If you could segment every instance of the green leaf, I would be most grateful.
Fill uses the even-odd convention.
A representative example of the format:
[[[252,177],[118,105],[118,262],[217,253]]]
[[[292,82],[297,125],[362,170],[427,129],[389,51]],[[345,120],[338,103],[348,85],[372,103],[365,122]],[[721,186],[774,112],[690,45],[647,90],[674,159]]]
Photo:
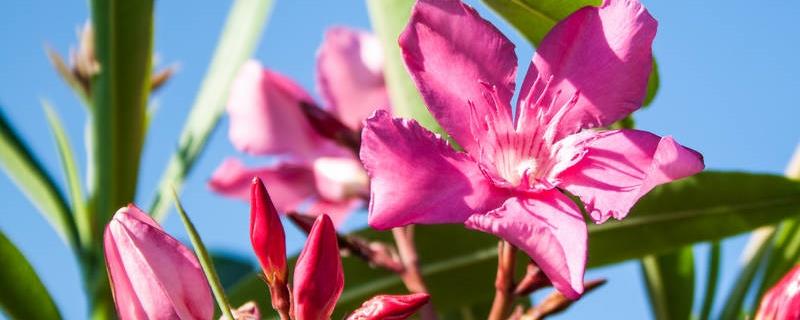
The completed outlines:
[[[742,314],[744,301],[759,270],[763,268],[767,258],[770,256],[772,247],[769,245],[775,237],[775,229],[770,227],[755,231],[752,235],[747,248],[743,254],[745,263],[737,275],[736,280],[725,301],[725,304],[719,318],[723,320],[730,320],[739,319]]]
[[[95,54],[100,66],[100,72],[91,80],[92,108],[92,154],[94,165],[92,188],[93,207],[98,219],[93,225],[102,227],[118,208],[134,201],[145,130],[145,112],[150,91],[150,79],[153,51],[153,0],[128,1],[124,0],[91,0],[92,21],[95,40]]]
[[[181,190],[184,180],[202,151],[224,112],[224,107],[232,80],[240,67],[254,52],[271,8],[272,0],[238,0],[233,4],[210,65],[181,134],[178,146],[162,176],[157,193],[149,211],[157,221],[164,218],[170,205],[172,189]]]
[[[210,255],[223,288],[228,289],[243,279],[255,272],[256,272],[256,269],[250,261],[242,257],[228,253],[214,252]]]
[[[555,24],[577,10],[585,6],[597,6],[601,5],[601,0],[575,0],[571,1],[555,0],[482,0],[485,4],[506,20],[536,47]],[[654,98],[658,89],[659,81],[657,66],[654,59],[653,70],[649,79],[646,97],[643,104],[645,106],[649,105]]]
[[[0,292],[0,309],[11,319],[40,319],[44,320],[61,319],[61,316],[53,300],[33,268],[24,256],[4,234],[0,231],[0,278],[3,288]]]
[[[720,242],[716,241],[711,244],[709,252],[708,272],[706,276],[705,291],[700,313],[699,320],[709,320],[715,299],[720,268],[721,252]]]
[[[640,201],[624,221],[608,221],[601,225],[589,224],[589,268],[598,267],[633,259],[638,259],[650,254],[664,254],[694,243],[717,240],[751,230],[760,226],[773,224],[786,218],[800,215],[800,183],[780,176],[729,172],[705,172],[689,178],[656,188]],[[425,278],[439,312],[445,312],[492,299],[494,276],[496,269],[496,239],[490,235],[467,230],[459,225],[416,226],[415,233],[422,273]],[[364,262],[346,256],[343,260],[346,287],[338,305],[337,315],[352,310],[367,298],[378,293],[405,293],[404,285],[396,275],[380,270],[371,269]],[[253,276],[234,287],[230,293],[233,303],[241,303],[266,295],[265,287],[257,277]],[[366,238],[391,242],[391,235],[367,229],[356,233]],[[454,239],[444,244],[441,239]]]
[[[779,225],[777,231],[771,252],[766,260],[764,270],[764,274],[760,284],[757,289],[756,301],[759,301],[766,291],[773,286],[790,271],[791,268],[795,266],[800,258],[800,223],[796,220],[791,220]]]
[[[368,0],[367,4],[373,29],[380,40],[385,53],[385,79],[389,94],[393,112],[396,116],[415,119],[423,126],[434,132],[443,133],[440,127],[426,107],[417,89],[405,67],[397,40],[408,22],[414,0]]]
[[[0,164],[10,178],[44,216],[62,238],[73,248],[79,248],[78,233],[65,198],[56,185],[55,181],[47,172],[11,126],[0,108]]]
[[[691,245],[674,252],[658,255],[649,255],[643,258],[640,263],[647,287],[650,304],[655,318],[660,320],[681,319],[690,319],[694,296],[694,259]]]
[[[56,143],[62,165],[62,170],[65,176],[69,190],[69,194],[72,205],[72,211],[75,217],[75,221],[80,239],[83,246],[86,247],[90,245],[93,238],[92,217],[87,209],[79,174],[78,169],[69,139],[63,127],[61,120],[56,112],[47,100],[42,100],[43,107]]]
[[[236,319],[231,312],[232,308],[225,294],[222,284],[216,271],[215,266],[202,240],[179,200],[178,199],[177,193],[173,193],[176,208],[188,234],[199,262],[212,290],[213,294],[222,313],[228,319]]]

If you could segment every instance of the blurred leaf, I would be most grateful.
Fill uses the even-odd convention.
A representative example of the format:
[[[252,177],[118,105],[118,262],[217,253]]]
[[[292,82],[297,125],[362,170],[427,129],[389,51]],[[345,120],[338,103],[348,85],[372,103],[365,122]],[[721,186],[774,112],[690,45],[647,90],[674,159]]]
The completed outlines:
[[[746,249],[743,254],[745,264],[738,273],[733,287],[724,301],[726,301],[718,319],[727,320],[739,319],[742,314],[744,301],[758,272],[764,265],[766,260],[770,255],[771,248],[770,244],[774,238],[775,232],[773,227],[757,230],[753,233]]]
[[[232,308],[225,294],[223,286],[220,280],[213,261],[210,256],[202,240],[193,223],[188,216],[179,200],[176,192],[173,193],[175,204],[179,215],[190,239],[195,253],[204,274],[211,288],[217,303],[223,315],[230,319],[236,319],[231,312]]]
[[[800,225],[797,220],[791,220],[784,223],[779,226],[776,232],[772,250],[765,262],[764,273],[756,295],[757,302],[761,300],[760,299],[767,290],[773,286],[793,267],[797,264],[800,257]]]
[[[482,0],[485,4],[506,20],[536,47],[556,23],[562,20],[577,10],[585,6],[597,6],[601,5],[601,0],[575,0],[571,1],[553,0]],[[647,106],[652,102],[658,90],[659,80],[657,64],[654,59],[653,70],[648,81],[647,93],[643,105]]]
[[[656,188],[640,201],[625,220],[590,226],[588,267],[597,267],[643,257],[649,254],[664,254],[694,243],[717,240],[751,230],[760,226],[773,224],[785,218],[800,215],[800,183],[779,176],[730,172],[705,172],[689,178]],[[439,313],[492,299],[494,274],[496,270],[496,238],[486,234],[470,231],[459,225],[437,225],[433,226],[416,226],[415,234],[421,268]],[[344,257],[346,286],[337,311],[338,315],[353,309],[367,298],[378,293],[400,293],[406,290],[397,275],[373,269],[355,258]],[[236,304],[264,296],[267,291],[259,278],[250,277],[231,289],[231,300]],[[390,233],[366,229],[356,233],[366,238],[391,242]]]
[[[93,239],[92,220],[87,209],[80,179],[80,175],[78,169],[69,139],[64,129],[61,121],[58,115],[49,102],[43,100],[42,102],[51,130],[56,141],[57,147],[62,165],[62,170],[65,176],[69,190],[69,194],[72,205],[72,211],[74,215],[79,236],[84,247],[88,246]]]
[[[229,89],[235,75],[240,67],[254,52],[271,8],[272,0],[237,0],[232,6],[210,65],[183,129],[177,148],[162,176],[157,193],[149,211],[157,221],[165,217],[171,201],[171,193],[174,188],[180,192],[185,178],[204,149],[209,137],[216,127],[223,113]]]
[[[426,107],[416,87],[406,69],[403,61],[398,43],[398,37],[408,22],[414,0],[368,0],[367,4],[373,29],[380,40],[385,54],[385,80],[388,89],[394,115],[407,118],[413,118],[429,130],[442,133],[441,128]]]
[[[40,319],[44,320],[61,319],[59,312],[50,295],[33,268],[22,254],[4,234],[0,231],[0,278],[3,288],[0,292],[0,310],[12,319]]]
[[[225,289],[229,289],[241,280],[254,273],[256,269],[250,261],[241,257],[227,253],[214,252],[210,255],[222,285]]]
[[[710,244],[709,252],[708,271],[706,276],[705,291],[700,312],[699,320],[709,320],[715,299],[719,277],[721,254],[721,247],[719,241],[715,241]]]
[[[649,300],[655,319],[664,320],[690,319],[694,297],[694,260],[692,246],[685,246],[677,251],[659,255],[649,255],[643,258],[640,263],[647,288]]]
[[[93,160],[95,167],[91,191],[97,220],[94,226],[102,226],[118,208],[134,200],[141,152],[144,138],[145,110],[149,96],[153,49],[153,0],[128,1],[124,0],[91,0],[91,9],[94,34],[94,52],[100,66],[100,71],[91,81],[92,103],[92,134]]]
[[[43,215],[65,241],[74,248],[79,248],[78,232],[69,210],[66,200],[53,179],[47,172],[11,126],[0,108],[0,164],[7,174],[17,185],[21,192],[25,194],[31,202]]]

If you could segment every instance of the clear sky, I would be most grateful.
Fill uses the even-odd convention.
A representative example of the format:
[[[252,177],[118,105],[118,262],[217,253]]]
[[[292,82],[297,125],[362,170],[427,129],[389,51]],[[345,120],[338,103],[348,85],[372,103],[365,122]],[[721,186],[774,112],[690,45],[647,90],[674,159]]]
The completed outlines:
[[[648,1],[644,2],[660,24],[655,47],[661,74],[661,89],[650,109],[636,113],[637,127],[663,135],[670,134],[684,144],[702,152],[710,169],[781,173],[800,137],[800,111],[796,96],[800,86],[798,53],[800,2],[790,0],[740,1]],[[84,108],[52,70],[42,48],[48,43],[63,54],[75,43],[75,31],[88,17],[87,1],[7,0],[0,2],[0,42],[0,105],[48,169],[64,184],[54,144],[38,100],[43,97],[53,102],[64,121],[80,162],[82,173],[86,173],[83,149]],[[180,63],[180,71],[155,98],[160,108],[153,120],[144,152],[137,201],[146,206],[152,200],[153,190],[172,151],[208,63],[229,6],[229,1],[156,1],[155,47],[161,64]],[[362,1],[278,0],[256,55],[264,64],[290,76],[313,92],[314,57],[324,29],[335,24],[370,28],[366,10]],[[86,304],[75,260],[53,231],[5,175],[0,175],[0,228],[23,250],[50,290],[66,319],[85,318]],[[183,200],[208,245],[213,249],[230,251],[252,259],[249,248],[246,203],[214,196],[204,184],[222,158],[237,154],[227,141],[227,118],[223,120],[187,184]],[[564,318],[650,319],[638,265],[631,262],[589,271],[588,278],[605,277],[610,282],[598,292],[584,297]],[[485,17],[497,24],[516,44],[521,66],[526,67],[534,51],[518,34],[480,3],[471,1]],[[722,289],[727,291],[738,266],[738,257],[746,238],[741,236],[725,242]],[[186,236],[176,216],[170,216],[166,223],[167,230],[183,240]],[[290,248],[296,250],[303,239],[295,230],[289,233]],[[365,215],[360,215],[349,225],[362,225]],[[701,262],[697,273],[704,272]],[[705,256],[697,256],[698,264]]]

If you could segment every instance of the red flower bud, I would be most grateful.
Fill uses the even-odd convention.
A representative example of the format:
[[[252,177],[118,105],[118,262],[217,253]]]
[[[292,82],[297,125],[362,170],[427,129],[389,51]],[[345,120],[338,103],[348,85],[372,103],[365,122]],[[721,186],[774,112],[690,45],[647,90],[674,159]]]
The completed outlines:
[[[293,304],[294,320],[306,320],[329,319],[336,303],[343,289],[344,279],[336,232],[333,223],[326,214],[318,216],[311,230],[304,248],[298,258],[294,273]]]
[[[270,286],[275,285],[278,280],[278,285],[285,284],[287,276],[285,237],[284,231],[278,214],[269,196],[265,187],[258,177],[252,179],[251,194],[251,204],[250,233],[251,243],[264,273],[266,279]]]
[[[429,301],[430,295],[423,293],[403,295],[378,295],[363,303],[361,307],[352,313],[346,320],[400,320],[408,318]]]
[[[800,266],[796,266],[790,271],[783,278],[764,295],[755,318],[757,320],[771,320],[800,319]]]

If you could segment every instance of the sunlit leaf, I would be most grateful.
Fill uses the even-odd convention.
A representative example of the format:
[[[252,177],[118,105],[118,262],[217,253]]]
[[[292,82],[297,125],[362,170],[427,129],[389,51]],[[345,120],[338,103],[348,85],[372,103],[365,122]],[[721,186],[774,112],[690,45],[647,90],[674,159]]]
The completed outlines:
[[[62,318],[53,300],[33,268],[24,256],[4,234],[0,231],[0,269],[0,281],[3,285],[0,291],[0,310],[12,319],[50,320]]]
[[[149,211],[157,221],[163,219],[168,211],[171,201],[171,193],[174,187],[180,193],[184,180],[202,151],[224,112],[224,107],[230,86],[236,73],[240,67],[254,53],[271,8],[272,0],[238,0],[233,3],[210,65],[183,129],[177,148],[163,174],[154,200]]]
[[[649,255],[643,258],[640,263],[647,289],[650,303],[655,318],[660,320],[683,319],[690,319],[694,297],[694,258],[691,246],[686,246],[676,251],[659,255]]]

